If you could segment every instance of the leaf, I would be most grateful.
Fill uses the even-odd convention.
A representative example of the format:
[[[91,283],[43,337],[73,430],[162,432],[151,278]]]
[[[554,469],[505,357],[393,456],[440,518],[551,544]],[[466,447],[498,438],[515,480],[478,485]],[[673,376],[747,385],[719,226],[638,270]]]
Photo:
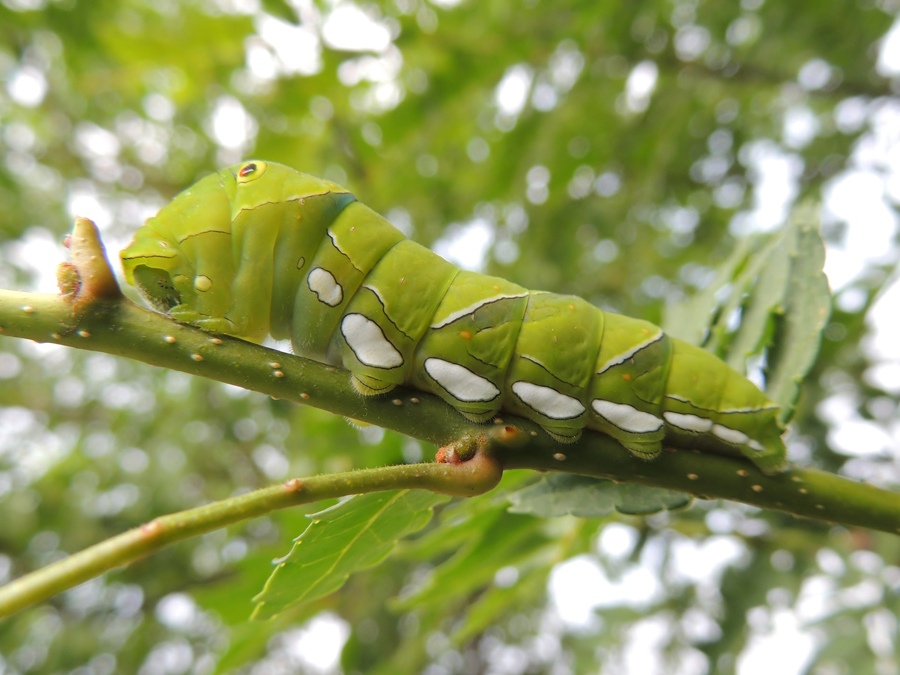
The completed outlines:
[[[569,515],[588,518],[604,517],[616,511],[632,515],[644,515],[687,507],[693,499],[686,493],[636,484],[618,484],[608,480],[568,474],[553,474],[543,477],[538,483],[508,495],[512,505],[508,511],[542,517]]]
[[[376,565],[392,551],[398,539],[421,529],[432,518],[432,507],[450,498],[422,490],[400,490],[355,496],[323,511],[307,516],[314,521],[296,540],[289,554],[277,562],[277,566],[262,590],[254,599],[258,603],[252,619],[269,619],[293,604],[310,601],[336,591],[345,583],[350,574]]]
[[[807,203],[797,208],[793,217],[792,239],[790,246],[791,267],[787,283],[790,292],[786,295],[783,320],[777,323],[774,345],[769,351],[767,362],[767,393],[781,408],[780,419],[783,424],[791,419],[800,390],[800,383],[813,364],[818,353],[822,332],[830,319],[831,295],[827,279],[823,271],[825,251],[818,224],[818,206]]]
[[[730,365],[742,373],[746,370],[746,357],[764,348],[764,337],[773,315],[780,310],[786,291],[786,282],[789,263],[781,236],[775,237],[767,236],[753,238],[757,244],[732,282],[727,295],[719,298],[721,305],[704,347],[721,358],[731,361]],[[735,312],[739,312],[740,321],[736,328],[733,324]],[[758,245],[767,241],[766,246]]]
[[[451,636],[453,642],[459,645],[473,638],[497,622],[501,617],[511,615],[514,608],[537,602],[547,591],[547,581],[553,566],[549,562],[530,570],[520,571],[523,576],[510,586],[504,587],[495,585],[486,590],[478,599],[468,607],[461,623]]]
[[[262,0],[263,11],[271,15],[293,24],[298,24],[298,15],[294,8],[285,0]]]
[[[615,489],[618,495],[615,507],[619,513],[630,515],[648,515],[665,510],[676,510],[686,508],[692,504],[693,497],[686,493],[634,483],[620,484],[611,483],[610,489]]]
[[[449,506],[441,512],[441,523],[413,541],[404,542],[397,555],[411,560],[424,561],[444,555],[449,555],[471,545],[506,512],[507,504],[505,493],[529,484],[533,481],[533,474],[528,471],[505,471],[500,484],[491,495],[485,495],[479,498],[459,501]]]
[[[830,316],[831,294],[823,269],[825,252],[818,225],[818,205],[808,202],[796,207],[789,224],[778,237],[760,237],[744,240],[721,268],[714,282],[694,297],[669,309],[664,324],[665,330],[696,344],[702,344],[738,371],[746,372],[746,357],[767,349],[766,392],[780,407],[780,422],[787,423],[792,417],[801,382],[815,361],[822,333]],[[733,316],[738,310],[741,314],[739,326],[733,326]],[[702,337],[703,327],[712,322],[704,344]],[[764,247],[758,243],[769,240]]]
[[[464,600],[468,594],[478,589],[493,579],[497,570],[536,555],[548,544],[548,539],[540,530],[540,521],[507,512],[503,509],[489,526],[473,534],[472,538],[451,557],[437,568],[427,582],[413,594],[399,599],[393,606],[398,609],[406,610],[415,606],[432,608]]]
[[[713,282],[694,296],[682,302],[669,305],[666,308],[662,326],[667,333],[698,346],[703,344],[709,326],[714,321],[717,309],[722,305],[721,298],[723,290],[731,283],[745,262],[752,249],[752,239],[740,240],[729,258],[721,265]]]

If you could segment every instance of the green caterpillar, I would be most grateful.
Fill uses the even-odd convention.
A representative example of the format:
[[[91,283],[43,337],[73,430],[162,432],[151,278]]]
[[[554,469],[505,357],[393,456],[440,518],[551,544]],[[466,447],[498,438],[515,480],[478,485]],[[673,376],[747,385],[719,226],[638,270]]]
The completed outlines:
[[[439,396],[472,421],[485,422],[502,410],[533,420],[562,444],[578,440],[585,426],[609,434],[640,458],[651,459],[666,445],[745,455],[767,473],[783,469],[786,454],[775,405],[752,383],[705,350],[668,336],[654,324],[599,310],[579,297],[529,291],[508,281],[460,269],[412,241],[338,185],[271,162],[248,161],[207,177],[182,193],[137,231],[133,242],[120,254],[126,275],[155,308],[180,321],[259,342],[268,334],[279,340],[290,337],[296,354],[348,369],[355,387],[363,395],[379,395],[402,383]]]

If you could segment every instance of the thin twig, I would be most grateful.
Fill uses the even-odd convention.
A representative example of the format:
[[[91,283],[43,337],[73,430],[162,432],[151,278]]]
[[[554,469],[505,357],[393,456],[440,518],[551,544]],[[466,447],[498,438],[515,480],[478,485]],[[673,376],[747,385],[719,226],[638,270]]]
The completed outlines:
[[[470,461],[453,464],[420,464],[393,466],[291,480],[279,485],[158,518],[29,574],[0,587],[0,617],[7,616],[76,586],[114,568],[129,564],[174,543],[248,519],[258,517],[279,509],[348,495],[387,490],[419,488],[459,496],[471,496],[489,491],[498,483],[502,472],[498,463],[479,451]]]

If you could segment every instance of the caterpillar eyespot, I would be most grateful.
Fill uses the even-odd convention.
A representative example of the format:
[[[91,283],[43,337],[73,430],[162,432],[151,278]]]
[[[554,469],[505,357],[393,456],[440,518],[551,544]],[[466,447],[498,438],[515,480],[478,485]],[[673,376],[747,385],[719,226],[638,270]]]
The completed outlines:
[[[249,182],[254,181],[262,177],[268,167],[268,163],[260,161],[251,161],[237,167],[236,175],[238,179],[239,184],[243,184]]]
[[[269,334],[277,340],[291,338],[295,354],[347,369],[358,393],[379,396],[402,384],[439,396],[472,421],[487,422],[503,412],[531,419],[562,444],[576,441],[585,427],[609,434],[640,459],[653,459],[665,446],[745,455],[766,473],[778,472],[786,463],[777,406],[755,385],[708,352],[669,336],[648,322],[602,311],[578,297],[530,291],[506,280],[461,270],[403,235],[386,220],[339,186],[275,163],[252,160],[211,175],[176,197],[142,228],[121,255],[126,277],[157,308],[185,322],[259,342]],[[195,220],[204,213],[202,229]]]

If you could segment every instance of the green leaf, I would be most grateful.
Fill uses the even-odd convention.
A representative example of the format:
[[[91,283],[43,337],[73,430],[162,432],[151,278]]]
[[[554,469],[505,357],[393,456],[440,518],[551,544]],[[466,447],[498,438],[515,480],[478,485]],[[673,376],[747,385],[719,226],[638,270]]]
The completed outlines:
[[[763,349],[773,314],[780,311],[786,290],[787,273],[789,262],[781,236],[758,236],[750,239],[751,246],[745,248],[748,255],[726,286],[718,290],[716,295],[721,304],[715,311],[715,319],[703,346],[721,358],[728,360],[730,365],[740,372],[746,372],[746,357]],[[736,328],[733,324],[734,314],[739,311],[740,321]]]
[[[413,594],[397,601],[394,606],[398,609],[405,610],[415,607],[429,608],[440,607],[446,604],[457,604],[465,600],[468,594],[480,588],[493,579],[497,570],[537,555],[547,548],[548,539],[540,530],[540,521],[498,510],[497,515],[488,526],[473,534],[472,538],[451,557],[437,568],[424,585]]]
[[[314,521],[295,541],[293,548],[287,556],[277,561],[277,566],[262,590],[254,599],[258,603],[253,615],[253,619],[268,619],[292,605],[313,600],[335,591],[343,585],[351,574],[378,564],[392,551],[398,539],[421,529],[431,520],[433,506],[446,501],[449,497],[420,490],[402,490],[358,495],[308,517]]]
[[[667,305],[662,324],[665,331],[673,336],[695,345],[702,345],[706,337],[709,326],[713,322],[722,303],[720,297],[723,289],[734,280],[752,251],[753,239],[740,240],[729,258],[721,265],[713,282],[691,298],[679,303]]]
[[[782,237],[778,237],[755,255],[742,276],[742,281],[747,284],[755,283],[748,297],[744,299],[740,325],[730,339],[731,342],[727,350],[720,353],[729,365],[740,372],[746,372],[746,362],[748,356],[762,351],[771,339],[775,317],[781,310],[788,288],[787,282],[790,268],[789,254]],[[727,321],[730,314],[730,308],[724,315],[723,326]]]
[[[424,561],[459,551],[472,544],[506,512],[507,504],[504,494],[533,482],[533,473],[529,471],[510,470],[505,472],[497,489],[492,493],[479,498],[459,501],[447,507],[441,512],[440,523],[421,536],[412,541],[403,542],[401,551],[396,554],[410,560]]]
[[[669,308],[663,325],[667,331],[695,344],[701,344],[740,372],[746,372],[746,357],[767,349],[766,392],[781,407],[780,421],[785,424],[791,419],[802,380],[814,363],[823,331],[829,320],[831,295],[823,268],[825,251],[819,231],[817,203],[808,202],[796,208],[789,223],[777,237],[756,237],[743,240],[720,269],[714,282],[691,299]],[[741,312],[739,326],[732,326],[733,314]],[[704,326],[710,325],[707,335],[703,340]]]
[[[825,251],[818,224],[818,205],[807,203],[795,209],[789,243],[791,265],[787,285],[791,292],[786,294],[783,320],[778,322],[774,344],[769,352],[767,362],[767,393],[781,407],[780,418],[782,423],[790,421],[800,392],[800,383],[813,364],[818,353],[822,332],[830,319],[831,295],[827,279],[823,271]]]
[[[686,493],[634,483],[620,484],[611,483],[606,489],[614,489],[617,494],[616,509],[619,513],[630,515],[647,515],[666,510],[676,510],[686,508],[692,504],[693,497]]]
[[[293,24],[298,24],[298,17],[294,8],[285,0],[262,0],[263,10],[269,14]]]
[[[544,517],[568,515],[589,518],[603,517],[616,512],[633,515],[646,515],[661,511],[684,508],[691,503],[692,497],[686,493],[634,484],[618,484],[608,480],[568,474],[552,474],[542,478],[538,483],[511,494],[508,498],[513,505],[508,509],[512,512]]]
[[[520,570],[521,577],[512,585],[504,587],[494,585],[490,588],[468,607],[462,622],[451,636],[452,641],[459,645],[475,637],[503,617],[511,615],[514,608],[537,601],[546,594],[547,582],[552,566],[549,562],[530,570]]]

